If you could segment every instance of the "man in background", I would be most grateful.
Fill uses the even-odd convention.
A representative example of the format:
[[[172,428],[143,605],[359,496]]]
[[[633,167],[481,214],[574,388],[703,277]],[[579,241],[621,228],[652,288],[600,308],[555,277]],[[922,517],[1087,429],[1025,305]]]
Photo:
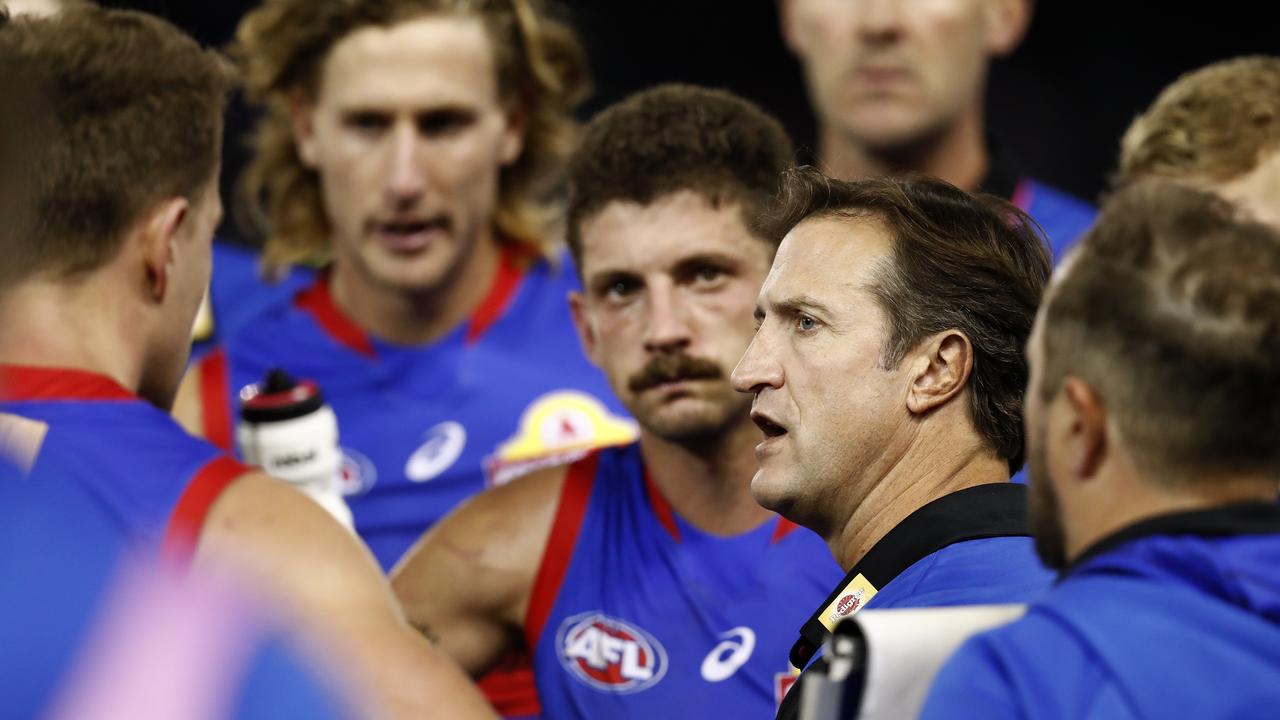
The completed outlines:
[[[965,190],[993,193],[1019,206],[1042,226],[1057,257],[1090,224],[1095,210],[1085,203],[1024,174],[987,131],[984,102],[990,62],[1014,51],[1024,36],[1032,14],[1032,0],[931,0],[925,4],[894,0],[778,0],[784,38],[804,68],[806,83],[818,122],[818,156],[823,172],[836,178],[853,179],[918,172],[941,178]]]

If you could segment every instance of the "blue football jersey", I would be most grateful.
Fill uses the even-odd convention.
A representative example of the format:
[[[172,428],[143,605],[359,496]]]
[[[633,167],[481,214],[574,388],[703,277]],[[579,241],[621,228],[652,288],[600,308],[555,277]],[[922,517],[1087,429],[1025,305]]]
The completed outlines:
[[[610,391],[603,375],[584,358],[567,309],[567,294],[578,286],[572,268],[507,250],[488,296],[468,321],[430,345],[407,347],[384,342],[365,333],[338,310],[329,294],[327,274],[322,273],[303,291],[263,308],[197,364],[203,398],[205,436],[230,451],[239,390],[278,366],[296,377],[316,381],[336,414],[344,459],[343,484],[357,530],[384,568],[390,568],[423,532],[464,499],[485,488],[541,466],[571,458],[595,446],[630,441],[637,431]]]
[[[286,716],[314,718],[354,717],[320,677],[269,626],[259,609],[221,583],[189,577],[166,566],[152,567],[154,549],[136,545],[122,531],[106,504],[94,500],[84,482],[59,482],[44,469],[34,478],[0,461],[0,608],[0,676],[5,677],[5,717],[115,716],[205,717],[214,706],[224,718],[269,718]]]
[[[1095,207],[1058,189],[1031,178],[1022,178],[1017,184],[1010,201],[1029,215],[1041,226],[1050,243],[1055,263],[1061,259],[1065,253],[1092,224],[1097,212]]]
[[[131,542],[185,556],[194,547],[208,510],[224,488],[250,470],[207,442],[191,437],[169,416],[103,375],[70,369],[0,366],[0,416],[8,454],[30,470],[27,482],[68,487],[67,493],[95,505],[109,519],[115,538],[83,536],[83,542]]]
[[[793,676],[786,658],[796,627],[842,573],[823,541],[811,532],[778,518],[740,536],[720,537],[704,533],[677,516],[649,479],[637,444],[595,452],[569,468],[557,514],[530,601],[525,627],[545,716],[557,718],[770,717]]]

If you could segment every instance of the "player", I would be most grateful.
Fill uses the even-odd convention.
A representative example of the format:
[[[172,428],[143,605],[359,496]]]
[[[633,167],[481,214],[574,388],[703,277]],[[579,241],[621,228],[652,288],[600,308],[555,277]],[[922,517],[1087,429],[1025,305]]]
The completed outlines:
[[[456,668],[410,630],[368,552],[316,505],[279,481],[243,466],[215,448],[184,433],[167,415],[186,361],[191,324],[209,274],[209,242],[220,213],[217,180],[224,99],[233,79],[225,63],[164,22],[140,13],[84,8],[42,20],[17,20],[0,29],[0,87],[22,90],[21,101],[5,103],[0,129],[24,132],[23,155],[0,148],[23,163],[22,209],[0,236],[5,264],[0,276],[0,447],[29,476],[25,482],[60,487],[67,495],[84,497],[112,520],[122,541],[144,543],[198,569],[231,565],[277,599],[301,627],[324,629],[334,654],[347,659],[352,677],[378,694],[370,714],[416,718],[435,711],[458,717],[492,717],[492,711]]]
[[[1280,428],[1280,237],[1274,229],[1238,217],[1237,211],[1213,195],[1164,182],[1127,186],[1105,204],[1099,221],[1056,274],[1032,335],[1027,417],[1032,519],[1038,551],[1064,578],[1019,621],[972,639],[943,667],[927,700],[922,718],[1200,717],[1209,718],[1267,717],[1280,699],[1274,679],[1280,671],[1280,632],[1277,628],[1275,564],[1280,557],[1280,510],[1274,502],[1280,455],[1275,439]]]
[[[755,468],[750,449],[762,438],[748,416],[748,402],[729,387],[728,372],[752,336],[751,306],[775,248],[751,229],[750,218],[769,202],[792,149],[780,124],[747,102],[727,93],[685,86],[661,86],[624,100],[593,119],[571,163],[570,240],[585,288],[571,300],[583,346],[642,427],[639,443],[596,452],[575,464],[539,473],[476,497],[427,534],[392,576],[412,623],[429,633],[472,675],[482,672],[513,644],[531,649],[542,705],[551,717],[761,717],[772,713],[792,676],[784,662],[794,626],[840,574],[818,538],[754,504],[748,487]]]

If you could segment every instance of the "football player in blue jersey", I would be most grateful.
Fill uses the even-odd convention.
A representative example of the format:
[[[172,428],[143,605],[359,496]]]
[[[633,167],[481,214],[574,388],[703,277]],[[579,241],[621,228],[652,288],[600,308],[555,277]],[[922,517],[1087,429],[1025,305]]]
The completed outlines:
[[[1,131],[22,133],[20,149],[0,141],[1,187],[17,175],[18,213],[6,212],[0,252],[0,450],[54,497],[73,497],[109,522],[76,525],[79,542],[124,546],[134,543],[195,568],[230,565],[282,605],[294,622],[346,661],[353,678],[378,694],[373,715],[493,717],[483,698],[456,667],[408,627],[370,553],[314,503],[284,483],[238,463],[207,443],[188,436],[167,414],[186,363],[190,328],[209,273],[211,235],[221,213],[217,181],[224,101],[235,80],[227,62],[166,23],[141,13],[84,7],[43,19],[19,19],[0,26]],[[70,501],[38,505],[53,524]]]
[[[184,425],[221,447],[231,448],[238,392],[276,367],[318,383],[335,413],[345,461],[344,480],[356,530],[387,570],[424,531],[462,500],[531,467],[636,435],[601,374],[581,353],[564,299],[578,282],[549,225],[564,161],[577,129],[570,112],[587,87],[583,51],[566,26],[541,15],[528,0],[357,0],[350,2],[267,0],[244,17],[236,37],[248,99],[264,107],[243,188],[266,227],[265,260],[275,265],[322,257],[330,262],[301,292],[280,295],[220,334],[220,343],[193,368],[177,408]],[[512,715],[536,713],[536,700],[528,695],[503,699],[500,708]]]
[[[732,391],[728,374],[752,336],[751,308],[776,246],[753,230],[752,217],[769,202],[791,157],[791,144],[779,124],[750,103],[728,93],[686,86],[661,86],[626,99],[593,118],[570,165],[569,238],[584,285],[570,300],[583,345],[642,427],[639,443],[599,451],[570,466],[534,474],[473,498],[429,533],[393,573],[393,583],[410,617],[473,674],[481,673],[509,647],[522,644],[532,651],[540,697],[549,716],[561,718],[768,717],[792,677],[785,659],[797,624],[841,574],[819,539],[755,504],[748,489],[756,466],[750,450],[762,437],[749,418],[749,399]]]
[[[1262,222],[1280,228],[1280,56],[1249,56],[1218,62],[1182,76],[1163,91],[1150,108],[1132,122],[1123,139],[1116,182],[1121,185],[1145,178],[1162,178],[1213,191]]]
[[[1275,229],[1246,219],[1218,197],[1177,185],[1146,180],[1120,190],[1104,205],[1099,221],[1055,275],[1029,344],[1032,370],[1026,395],[1032,522],[1038,551],[1064,578],[1017,622],[971,639],[940,671],[921,716],[927,718],[1154,718],[1158,717],[1257,718],[1273,716],[1280,699],[1280,620],[1280,509],[1274,500],[1280,465],[1280,239]]]
[[[984,114],[985,89],[991,60],[1011,53],[1021,41],[1030,19],[1033,0],[931,0],[923,4],[890,0],[779,0],[783,36],[804,68],[807,87],[818,121],[818,153],[823,172],[845,180],[917,171],[938,177],[966,190],[980,190],[1002,196],[1028,213],[1045,229],[1056,257],[1092,222],[1094,207],[1046,184],[1023,175],[1007,152],[989,141]]]
[[[755,311],[759,329],[732,376],[735,388],[754,397],[752,416],[766,437],[754,450],[760,465],[750,487],[759,503],[820,534],[847,575],[804,623],[792,652],[793,665],[804,668],[838,621],[866,607],[910,607],[1027,601],[1048,586],[1050,574],[1036,559],[1026,521],[1026,486],[1007,482],[1023,463],[1021,404],[1027,369],[1022,350],[1051,267],[1047,248],[1033,222],[1013,206],[991,196],[973,196],[935,178],[885,178],[846,182],[828,178],[810,167],[787,173],[780,204],[765,231],[783,239]],[[796,692],[791,692],[780,717],[794,717]]]

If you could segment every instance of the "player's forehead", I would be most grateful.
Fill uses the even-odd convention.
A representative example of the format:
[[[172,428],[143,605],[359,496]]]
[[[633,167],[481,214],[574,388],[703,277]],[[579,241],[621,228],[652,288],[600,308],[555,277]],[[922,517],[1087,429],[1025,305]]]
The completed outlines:
[[[387,27],[370,26],[357,29],[336,43],[325,60],[319,90],[320,101],[342,106],[388,108],[441,105],[462,105],[496,101],[497,85],[496,67],[492,44],[482,21],[476,18],[435,15],[425,15]]]
[[[728,201],[714,202],[697,192],[682,190],[643,204],[630,201],[614,201],[581,222],[583,272],[588,277],[601,272],[670,272],[693,260],[717,258],[728,263],[753,263],[767,268],[769,249],[767,244],[749,231],[739,203]]]
[[[760,305],[763,310],[793,305],[799,299],[835,308],[847,307],[863,298],[879,273],[892,259],[892,245],[887,230],[880,221],[869,217],[819,216],[804,219],[784,237],[760,294]]]

